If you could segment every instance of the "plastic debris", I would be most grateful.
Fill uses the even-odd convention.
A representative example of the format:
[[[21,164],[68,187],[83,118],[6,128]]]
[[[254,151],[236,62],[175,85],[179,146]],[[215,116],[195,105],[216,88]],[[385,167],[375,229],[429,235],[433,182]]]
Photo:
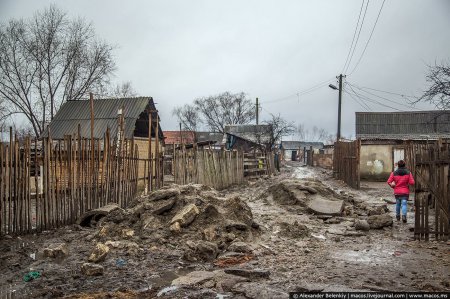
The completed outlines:
[[[124,259],[120,258],[119,257],[116,261],[116,265],[117,267],[121,267],[127,264],[127,263]]]
[[[41,273],[37,271],[32,271],[28,273],[23,277],[24,282],[28,282],[35,279],[39,278],[41,275]]]
[[[169,293],[171,293],[175,291],[180,287],[176,286],[168,286],[170,287],[166,287],[162,289],[157,293],[157,297],[159,297],[163,295],[165,295]]]

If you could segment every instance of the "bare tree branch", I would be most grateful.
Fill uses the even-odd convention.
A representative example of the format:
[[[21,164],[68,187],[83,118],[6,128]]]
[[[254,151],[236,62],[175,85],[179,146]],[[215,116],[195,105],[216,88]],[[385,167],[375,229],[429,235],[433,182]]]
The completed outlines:
[[[440,65],[429,66],[429,72],[426,76],[426,81],[432,84],[431,85],[418,100],[412,103],[423,101],[429,102],[435,105],[439,109],[444,110],[450,108],[450,63],[443,63]]]
[[[211,131],[223,133],[226,125],[247,124],[254,120],[256,112],[253,104],[246,96],[244,92],[233,94],[229,92],[225,92],[214,96],[199,98],[194,101],[194,106],[195,108],[201,116],[202,121]]]
[[[179,122],[181,123],[183,130],[193,131],[197,131],[201,122],[200,116],[197,110],[193,105],[185,104],[185,105],[181,107],[177,107],[173,109],[172,114],[177,117]]]
[[[112,47],[106,43],[96,40],[92,26],[81,19],[69,19],[66,14],[53,5],[45,10],[36,13],[32,19],[26,20],[11,20],[7,25],[0,25],[0,95],[8,109],[9,113],[21,113],[25,115],[33,128],[34,134],[38,136],[42,133],[48,121],[52,119],[59,108],[66,100],[76,100],[87,96],[87,92],[109,80],[109,76],[115,70],[115,64],[112,57]]]
[[[274,145],[281,141],[282,137],[288,136],[294,133],[295,131],[295,127],[293,122],[289,122],[281,117],[280,115],[275,115],[271,114],[271,118],[272,119],[263,121],[263,123],[270,125],[270,130],[271,130],[270,134],[271,138],[269,146],[269,148],[273,148]]]

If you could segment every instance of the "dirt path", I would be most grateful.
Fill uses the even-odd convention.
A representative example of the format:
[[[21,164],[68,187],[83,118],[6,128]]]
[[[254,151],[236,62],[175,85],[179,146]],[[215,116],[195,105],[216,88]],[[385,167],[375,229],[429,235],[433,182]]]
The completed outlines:
[[[172,233],[166,228],[138,232],[133,219],[128,219],[127,225],[136,231],[136,235],[117,240],[126,247],[112,248],[104,261],[97,263],[105,269],[102,276],[85,276],[79,271],[95,244],[106,240],[99,237],[99,229],[72,226],[38,235],[0,239],[0,297],[26,298],[31,296],[35,298],[106,298],[175,298],[288,298],[288,291],[322,290],[335,291],[355,290],[426,291],[450,291],[450,257],[449,244],[430,242],[417,242],[413,240],[413,213],[409,213],[408,224],[394,222],[392,227],[366,231],[356,231],[354,225],[355,219],[368,217],[363,207],[373,208],[385,204],[382,198],[391,198],[391,191],[384,183],[363,183],[361,190],[354,190],[333,179],[330,172],[293,164],[285,168],[280,176],[217,192],[207,191],[202,198],[206,198],[212,194],[218,198],[232,198],[237,196],[250,207],[255,227],[239,238],[239,231],[232,234],[236,241],[246,241],[252,252],[239,257],[242,263],[221,267],[217,262],[221,255],[229,253],[229,245],[217,241],[219,258],[212,260],[199,260],[187,257],[187,253],[199,253],[188,248],[194,243],[211,244],[200,239],[208,239],[204,229],[210,229],[217,221],[208,222],[212,214],[204,216],[183,230],[183,235]],[[299,181],[306,179],[321,182],[345,199],[347,216],[325,217],[314,215],[298,205],[280,204],[269,193],[271,186],[288,179]],[[66,243],[70,254],[62,258],[44,258],[41,250],[51,244]],[[41,277],[29,282],[23,282],[23,276],[32,269],[41,272]],[[245,273],[245,277],[225,274],[224,269],[237,268]],[[241,217],[245,211],[238,207],[229,217]],[[170,286],[176,278],[188,280],[184,285]],[[170,219],[173,215],[168,212],[156,220]],[[197,195],[188,198],[201,207]],[[389,205],[389,213],[394,218],[394,205]],[[220,212],[228,206],[217,206]]]

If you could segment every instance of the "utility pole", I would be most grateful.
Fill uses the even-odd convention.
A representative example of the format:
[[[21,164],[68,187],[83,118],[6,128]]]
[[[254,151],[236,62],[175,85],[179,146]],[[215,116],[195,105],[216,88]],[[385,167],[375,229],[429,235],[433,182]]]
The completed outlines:
[[[342,82],[343,76],[341,73],[339,76],[339,94],[338,111],[338,122],[337,137],[337,141],[339,141],[341,137],[341,115],[342,97]]]
[[[256,98],[256,123],[258,126],[259,122],[259,105],[258,98]]]

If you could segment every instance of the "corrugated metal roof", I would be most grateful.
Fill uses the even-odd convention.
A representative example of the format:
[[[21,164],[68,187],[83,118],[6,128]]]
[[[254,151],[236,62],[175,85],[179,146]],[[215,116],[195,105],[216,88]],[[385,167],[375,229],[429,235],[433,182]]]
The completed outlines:
[[[282,141],[281,144],[282,148],[285,149],[302,149],[305,147],[309,149],[311,146],[315,149],[320,149],[324,148],[324,144],[321,142],[312,142],[294,141]]]
[[[123,111],[124,119],[124,134],[126,138],[131,138],[135,129],[136,121],[139,118],[140,114],[148,109],[156,110],[153,101],[151,97],[139,97],[135,98],[96,99],[93,101],[94,107],[94,138],[102,138],[109,127],[112,136],[116,136],[118,129],[118,112],[120,108],[124,107]],[[81,133],[81,137],[90,137],[90,100],[78,100],[76,101],[67,101],[59,110],[41,137],[47,137],[49,132],[53,139],[63,139],[64,135],[77,134],[78,130],[78,125],[80,125]],[[156,111],[152,116],[156,118]]]
[[[272,133],[271,125],[229,125],[225,127],[225,133],[223,137],[222,143],[225,144],[226,142],[226,134],[230,134],[257,144],[263,144],[270,143],[271,139],[271,131]]]
[[[223,140],[223,135],[225,134],[213,132],[195,132],[197,141],[198,142],[215,141],[217,145],[218,144],[221,144]]]
[[[356,112],[356,137],[363,139],[389,139],[412,140],[447,138],[450,134],[450,110],[435,110],[437,111],[391,112]]]

